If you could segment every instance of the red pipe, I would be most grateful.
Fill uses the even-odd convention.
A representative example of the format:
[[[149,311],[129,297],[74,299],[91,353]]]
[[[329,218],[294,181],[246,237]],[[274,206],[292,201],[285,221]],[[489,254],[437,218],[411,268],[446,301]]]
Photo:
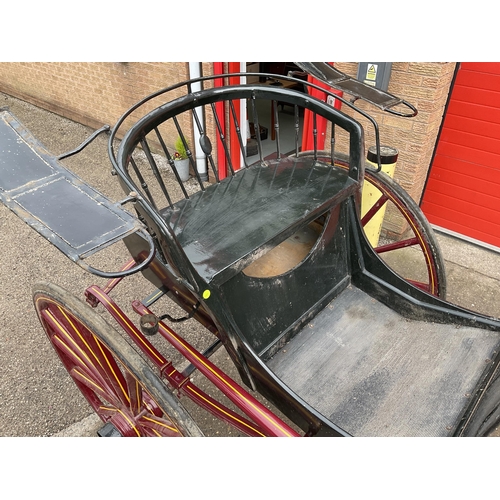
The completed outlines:
[[[219,136],[217,137],[217,160],[219,177],[221,180],[227,176],[227,164],[224,146]],[[223,136],[226,137],[226,123],[224,106],[224,102],[217,102],[215,105],[217,118],[221,126]],[[213,67],[214,75],[224,74],[224,62],[214,62]],[[214,80],[214,87],[221,87],[225,84],[223,78]]]

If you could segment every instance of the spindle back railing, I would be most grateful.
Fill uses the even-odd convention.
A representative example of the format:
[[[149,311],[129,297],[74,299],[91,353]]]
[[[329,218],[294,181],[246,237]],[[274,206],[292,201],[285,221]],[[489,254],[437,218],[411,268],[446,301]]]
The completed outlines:
[[[124,190],[137,196],[136,207],[140,217],[157,239],[159,252],[196,290],[199,286],[199,277],[204,283],[223,282],[271,248],[290,236],[301,225],[309,223],[343,197],[356,191],[363,177],[364,151],[362,128],[354,119],[309,94],[306,89],[314,86],[296,78],[261,74],[238,74],[204,77],[175,85],[145,98],[125,113],[112,131],[109,146],[110,157]],[[318,158],[318,138],[311,155],[301,157],[302,118],[306,112],[312,114],[313,133],[316,133],[316,120],[321,117],[331,124],[329,146],[331,160],[328,164]],[[334,166],[336,131],[339,127],[347,134],[349,171]],[[182,143],[189,161],[191,178],[183,183],[178,170],[174,145],[175,141]],[[257,76],[265,83],[217,86],[214,81],[228,82],[239,76]],[[266,127],[274,132],[273,151],[267,150],[261,133]],[[250,123],[255,131],[255,152],[249,157],[247,130]],[[292,113],[291,125],[285,124],[277,104],[287,104],[287,113]],[[241,118],[241,102],[246,104],[247,120]],[[152,109],[151,103],[156,99],[164,101]],[[132,116],[136,121],[126,130]],[[247,238],[242,231],[246,226],[248,233]]]

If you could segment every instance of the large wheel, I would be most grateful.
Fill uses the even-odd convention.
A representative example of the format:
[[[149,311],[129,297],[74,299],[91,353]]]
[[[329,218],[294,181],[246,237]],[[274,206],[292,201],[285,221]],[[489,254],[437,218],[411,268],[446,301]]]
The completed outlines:
[[[124,436],[199,436],[203,434],[187,411],[132,346],[95,311],[63,289],[53,284],[41,283],[34,287],[33,298],[39,319],[50,341],[68,372],[93,409],[105,423],[111,423]]]
[[[386,236],[373,245],[374,250],[386,263],[390,267],[404,279],[425,291],[442,299],[446,298],[446,277],[444,261],[437,241],[434,232],[422,211],[405,190],[400,187],[394,180],[384,173],[375,171],[367,167],[365,171],[365,182],[375,187],[377,191],[376,202],[366,212],[363,216],[361,222],[365,229],[370,222],[382,210],[387,209],[386,213],[392,212],[393,225],[402,225],[401,221],[406,224],[406,231],[399,236]]]

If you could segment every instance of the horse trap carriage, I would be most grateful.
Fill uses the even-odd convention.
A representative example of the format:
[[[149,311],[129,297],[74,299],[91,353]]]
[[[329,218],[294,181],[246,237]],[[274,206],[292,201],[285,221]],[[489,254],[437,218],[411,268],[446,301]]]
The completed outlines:
[[[233,82],[243,74],[208,76],[176,84],[150,95],[125,112],[113,128],[103,127],[76,149],[58,157],[50,154],[8,110],[0,111],[0,200],[84,270],[109,280],[105,287],[89,286],[80,300],[51,282],[34,286],[33,300],[40,322],[62,363],[103,424],[100,436],[200,436],[202,431],[183,403],[187,399],[247,436],[487,436],[496,425],[499,414],[498,350],[500,345],[500,321],[447,303],[444,264],[430,225],[408,194],[381,170],[382,154],[377,123],[354,103],[360,98],[390,113],[409,118],[417,113],[411,104],[348,77],[325,63],[297,63],[305,73],[355,98],[352,102],[325,88],[295,76],[255,74],[262,82],[243,84]],[[75,156],[101,133],[109,133],[108,150],[113,172],[126,196],[115,204],[63,166],[64,158]],[[368,225],[389,203],[409,229],[401,240],[372,242],[365,233]],[[129,317],[113,299],[113,290],[133,273],[140,273],[157,291],[132,303],[136,318]],[[376,134],[375,167],[365,161],[364,129],[356,119],[313,95],[317,91],[338,100],[370,122]],[[132,258],[117,271],[101,270],[90,264],[91,257],[122,240]],[[416,248],[424,261],[423,271],[415,276],[396,269],[386,255],[406,247]],[[212,341],[202,352],[175,331],[177,323],[196,319]],[[313,132],[311,148],[301,144],[304,119],[309,121],[314,132],[321,120],[328,124],[329,142],[323,147]],[[173,135],[184,145],[192,176],[186,184],[171,149]],[[241,385],[210,360],[219,347],[225,349],[242,381]],[[243,102],[254,131],[255,154],[250,156],[239,109]],[[275,149],[272,154],[264,153],[260,129],[271,120]],[[362,189],[368,185],[376,188],[377,198],[371,206],[362,208]],[[176,318],[161,309],[164,300],[171,300],[186,313]],[[192,381],[195,370],[214,387],[208,392]],[[165,353],[164,344],[175,350],[185,362],[181,368]],[[207,168],[203,170],[191,148],[194,142]],[[283,413],[283,419],[261,402],[262,398]],[[286,125],[281,118],[284,110],[293,118]]]

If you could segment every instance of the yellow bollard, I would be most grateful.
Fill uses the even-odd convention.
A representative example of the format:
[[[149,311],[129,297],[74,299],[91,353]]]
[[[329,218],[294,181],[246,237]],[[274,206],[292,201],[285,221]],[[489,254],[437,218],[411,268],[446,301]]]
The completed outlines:
[[[364,227],[365,234],[371,245],[377,247],[385,214],[386,208],[385,204]],[[380,146],[380,156],[382,171],[393,179],[398,155],[398,150],[387,146]],[[368,182],[365,177],[365,181],[363,186],[361,210],[362,218],[368,212],[379,199],[382,193],[378,189]],[[373,167],[378,169],[376,147],[373,146],[369,148],[367,156],[367,163]]]

